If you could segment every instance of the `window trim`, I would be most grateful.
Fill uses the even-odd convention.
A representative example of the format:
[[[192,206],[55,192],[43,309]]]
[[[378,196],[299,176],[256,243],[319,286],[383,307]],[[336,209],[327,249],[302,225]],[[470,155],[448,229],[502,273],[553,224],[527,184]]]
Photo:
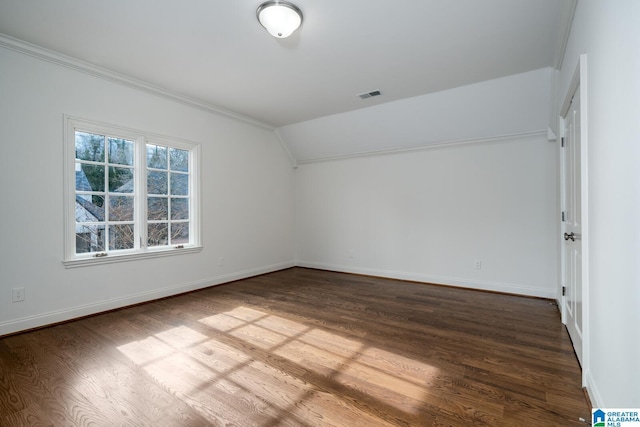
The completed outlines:
[[[187,140],[80,118],[64,114],[64,156],[63,201],[64,205],[63,220],[64,245],[62,262],[66,268],[71,268],[169,256],[196,253],[202,251],[201,230],[201,192],[200,188],[201,178],[201,145]],[[140,227],[146,226],[146,199],[147,195],[146,187],[142,185],[143,176],[146,172],[146,153],[143,157],[140,153],[146,152],[146,144],[155,144],[184,149],[190,152],[189,194],[190,206],[190,236],[192,243],[176,245],[150,247],[138,241],[135,249],[131,249],[108,253],[108,255],[96,257],[96,253],[75,254],[76,221],[75,214],[76,189],[75,180],[75,134],[76,130],[101,133],[128,139],[134,141],[136,153],[134,165],[134,169],[140,172],[134,174],[137,189],[139,187],[137,210],[134,220]]]

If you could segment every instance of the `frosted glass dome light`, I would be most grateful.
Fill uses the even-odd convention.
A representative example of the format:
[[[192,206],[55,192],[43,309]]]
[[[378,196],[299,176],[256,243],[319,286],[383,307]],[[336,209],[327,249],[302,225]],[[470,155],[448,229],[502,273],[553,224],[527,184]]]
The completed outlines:
[[[284,1],[268,1],[261,4],[257,10],[257,17],[261,25],[272,35],[277,38],[285,38],[291,35],[302,23],[302,12],[298,7],[291,3]]]

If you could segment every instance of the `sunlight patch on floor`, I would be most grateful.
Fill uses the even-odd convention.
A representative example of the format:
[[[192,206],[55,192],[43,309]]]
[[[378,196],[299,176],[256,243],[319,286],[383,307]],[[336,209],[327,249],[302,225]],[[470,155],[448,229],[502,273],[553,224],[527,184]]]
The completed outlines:
[[[175,348],[184,348],[195,345],[194,344],[208,340],[208,337],[193,330],[185,326],[181,326],[156,334],[155,336],[169,345]]]
[[[324,377],[328,377],[340,384],[362,392],[373,387],[383,390],[388,390],[389,399],[386,403],[404,411],[413,412],[417,409],[416,403],[423,401],[431,386],[441,381],[439,368],[374,347],[366,347],[357,339],[351,339],[324,329],[314,328],[277,316],[244,307],[239,307],[230,311],[203,319],[205,323],[217,329],[224,328],[231,335],[301,366],[311,370]],[[222,325],[215,325],[218,320],[223,320]]]
[[[375,347],[368,347],[358,359],[362,364],[381,366],[381,371],[397,376],[408,382],[418,385],[423,386],[429,385],[438,380],[442,372],[437,368],[431,365],[424,363]]]
[[[233,316],[224,313],[207,317],[199,320],[203,324],[214,329],[224,332],[240,327],[246,324],[246,322]]]
[[[376,386],[382,389],[391,390],[400,395],[414,400],[419,401],[424,397],[425,389],[424,387],[402,379],[393,374],[389,374],[361,363],[356,359],[340,370],[335,379],[342,384],[349,384],[351,383],[360,384],[361,387]]]
[[[292,414],[303,406],[308,414],[313,401],[323,401],[322,405],[348,406],[355,414],[360,412],[350,400],[341,401],[326,390],[317,389],[313,378],[352,389],[355,396],[368,394],[368,390],[377,389],[376,394],[385,396],[384,403],[407,413],[415,413],[429,391],[429,387],[438,381],[439,369],[389,351],[364,345],[360,340],[344,336],[344,332],[334,333],[328,330],[307,325],[247,307],[240,306],[228,311],[199,319],[200,324],[212,329],[211,338],[184,325],[117,347],[121,352],[174,394],[182,396],[185,402],[204,415],[211,416],[213,411],[222,410],[241,413],[237,406],[247,404],[259,409],[259,413],[276,416],[287,413]],[[219,400],[196,404],[199,396],[211,396],[210,388],[216,388]],[[276,364],[291,363],[286,372],[301,370],[299,375],[284,374]],[[278,357],[281,361],[271,361],[271,357]],[[278,387],[272,387],[274,380],[279,383]]]
[[[154,336],[152,336],[145,339],[132,342],[118,347],[118,350],[128,357],[133,362],[138,365],[144,365],[152,361],[161,359],[173,353],[174,349],[169,345]]]

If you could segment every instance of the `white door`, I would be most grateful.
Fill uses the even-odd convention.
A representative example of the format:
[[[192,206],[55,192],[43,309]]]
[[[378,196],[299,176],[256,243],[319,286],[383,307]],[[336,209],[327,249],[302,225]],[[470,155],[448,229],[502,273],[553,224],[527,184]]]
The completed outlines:
[[[563,290],[564,320],[573,344],[578,360],[582,365],[583,327],[583,299],[582,276],[582,223],[581,200],[581,148],[580,115],[580,87],[578,86],[575,92],[569,108],[563,119],[564,130],[563,167],[564,172],[563,229]]]

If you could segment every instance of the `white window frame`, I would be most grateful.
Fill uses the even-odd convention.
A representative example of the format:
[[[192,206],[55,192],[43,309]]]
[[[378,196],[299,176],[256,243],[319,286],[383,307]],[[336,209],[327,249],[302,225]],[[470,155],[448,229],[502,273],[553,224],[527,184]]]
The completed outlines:
[[[200,156],[200,144],[178,138],[170,137],[65,115],[64,120],[64,245],[63,265],[68,268],[96,265],[199,252],[202,251],[200,219]],[[76,188],[75,167],[76,163],[75,136],[76,131],[108,135],[134,141],[134,217],[135,229],[134,248],[114,251],[76,253]],[[189,228],[190,244],[185,244],[147,247],[147,185],[146,144],[160,145],[189,151]]]

